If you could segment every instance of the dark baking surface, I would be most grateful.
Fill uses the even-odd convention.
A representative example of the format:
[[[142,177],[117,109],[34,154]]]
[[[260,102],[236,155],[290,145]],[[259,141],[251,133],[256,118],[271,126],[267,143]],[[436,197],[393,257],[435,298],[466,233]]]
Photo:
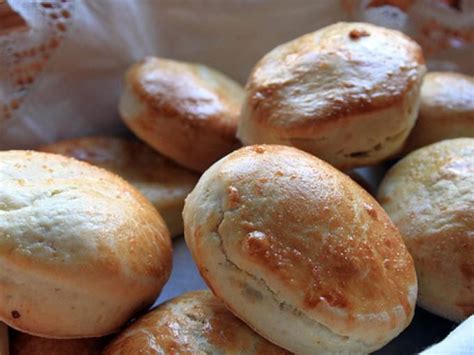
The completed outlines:
[[[422,351],[428,347],[442,340],[456,327],[455,323],[445,320],[417,307],[413,321],[405,331],[382,349],[374,353],[380,355],[388,355],[416,354]],[[155,303],[155,305],[188,291],[207,288],[200,276],[188,250],[185,243],[184,238],[180,237],[174,240],[173,245],[174,251],[173,270],[171,276],[162,293]]]
[[[384,355],[417,354],[430,346],[443,340],[457,325],[457,324],[437,316],[417,307],[415,311],[415,316],[409,327],[396,338],[380,350],[373,354]]]

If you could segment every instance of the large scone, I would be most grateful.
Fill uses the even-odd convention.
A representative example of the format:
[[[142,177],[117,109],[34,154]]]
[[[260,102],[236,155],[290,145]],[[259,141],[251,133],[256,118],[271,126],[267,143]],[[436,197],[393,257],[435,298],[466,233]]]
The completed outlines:
[[[275,48],[257,63],[247,83],[246,94],[237,135],[244,144],[268,143],[290,145],[309,152],[341,169],[375,164],[397,153],[401,148],[414,124],[418,113],[420,85],[425,68],[422,50],[415,42],[399,32],[363,23],[338,23],[301,37]]]
[[[152,354],[233,354],[290,355],[288,352],[270,343],[258,335],[226,309],[223,303],[215,297],[208,291],[194,291],[178,297],[158,307],[139,319],[121,333],[104,351],[104,355]]]
[[[107,137],[86,137],[76,139],[66,140],[41,147],[37,150],[68,156],[85,161],[113,172],[117,174],[135,186],[157,209],[164,220],[173,237],[183,234],[182,211],[185,198],[195,185],[199,177],[197,174],[179,166],[156,152],[144,144],[126,139]]]
[[[210,288],[234,313],[267,339],[293,352],[300,354],[347,353],[352,354],[371,352],[381,347],[403,330],[411,321],[416,300],[417,284],[414,266],[397,229],[375,200],[348,177],[320,159],[292,147],[259,145],[241,149],[220,160],[204,173],[194,190],[186,199],[183,214],[185,226],[185,238],[200,271]]]
[[[107,342],[107,338],[94,338],[72,339],[51,339],[38,337],[16,331],[11,331],[10,350],[10,355],[100,355]]]
[[[240,144],[235,137],[240,109],[243,99],[243,90],[238,83],[207,66],[152,57],[148,57],[130,67],[125,76],[124,87],[119,105],[119,112],[126,125],[140,138],[160,152],[186,167],[202,172],[218,159],[237,148]]]
[[[460,321],[474,313],[474,138],[461,138],[452,140],[447,140],[422,148],[411,153],[392,168],[381,183],[378,196],[381,203],[399,229],[410,252],[414,259],[419,283],[418,304],[429,311],[454,321]]]
[[[461,137],[474,137],[474,77],[458,73],[448,72],[431,72],[424,77],[421,92],[420,108],[418,118],[415,125],[408,139],[406,150],[410,151],[445,139],[449,139]]]
[[[169,276],[171,268],[171,241],[164,222],[154,207],[133,187],[117,176],[107,171],[77,160],[53,154],[24,151],[0,151],[0,320],[17,329],[38,336],[57,338],[72,338],[101,336],[115,331],[138,311],[144,309],[154,301]]]

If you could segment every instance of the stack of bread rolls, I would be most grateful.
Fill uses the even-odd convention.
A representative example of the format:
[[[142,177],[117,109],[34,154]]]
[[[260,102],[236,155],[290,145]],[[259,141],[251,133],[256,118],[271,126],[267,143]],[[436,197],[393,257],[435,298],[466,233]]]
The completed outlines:
[[[244,88],[225,75],[203,65],[150,56],[132,65],[125,75],[123,92],[118,107],[122,119],[139,140],[110,137],[85,137],[49,143],[32,151],[0,151],[0,320],[11,327],[10,339],[0,331],[0,343],[13,354],[243,353],[248,354],[366,354],[381,348],[402,332],[412,321],[416,303],[433,313],[458,322],[474,313],[474,137],[474,108],[474,79],[457,73],[426,73],[422,49],[411,39],[397,31],[363,23],[337,23],[274,48],[257,63]],[[183,234],[193,259],[211,291],[190,292],[160,305],[141,316],[154,301],[169,278],[172,260],[171,238]],[[396,158],[402,158],[385,176],[375,199],[358,182],[365,185],[354,168],[378,165]]]

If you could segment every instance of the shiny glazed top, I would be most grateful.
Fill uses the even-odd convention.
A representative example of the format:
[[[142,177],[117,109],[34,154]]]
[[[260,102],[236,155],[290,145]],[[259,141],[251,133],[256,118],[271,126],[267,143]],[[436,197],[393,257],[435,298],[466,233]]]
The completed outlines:
[[[152,57],[147,57],[130,68],[126,75],[126,80],[131,86],[135,94],[155,113],[164,117],[183,120],[185,125],[198,126],[205,125],[211,129],[215,129],[216,133],[234,138],[243,95],[241,87],[235,82],[218,72],[203,65],[175,61]]]
[[[216,164],[219,186],[211,184],[222,191],[222,219],[216,228],[227,258],[240,269],[264,281],[273,292],[283,296],[286,303],[296,307],[321,323],[344,333],[361,326],[360,320],[364,321],[377,319],[392,329],[411,320],[416,296],[416,277],[412,259],[408,253],[399,233],[384,211],[373,198],[349,178],[328,164],[308,154],[293,148],[280,146],[260,145],[243,148],[231,154]],[[198,233],[194,236],[196,245],[206,245],[199,239],[208,237]]]
[[[364,23],[338,23],[301,37],[275,48],[261,59],[254,68],[247,84],[247,103],[254,119],[273,127],[282,128],[281,135],[294,131],[307,130],[334,120],[386,108],[396,104],[402,100],[407,92],[419,81],[424,70],[424,60],[421,48],[412,40],[400,32]]]
[[[208,291],[194,291],[176,298],[160,306],[138,320],[120,334],[108,347],[104,353],[109,355],[114,354],[160,353],[169,354],[203,354],[207,353],[218,354],[238,354],[281,355],[290,353],[270,343],[253,331],[226,309],[222,302],[215,297]]]

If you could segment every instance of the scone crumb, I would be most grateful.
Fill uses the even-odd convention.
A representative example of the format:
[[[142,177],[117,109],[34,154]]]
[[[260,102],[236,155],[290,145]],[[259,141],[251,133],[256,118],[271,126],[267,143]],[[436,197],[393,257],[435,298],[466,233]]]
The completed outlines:
[[[243,249],[251,255],[256,256],[263,256],[270,248],[270,241],[268,237],[265,233],[258,231],[254,231],[249,233],[248,233],[246,237],[243,242]]]
[[[367,32],[368,31],[362,30],[354,29],[349,32],[349,37],[354,40],[356,40],[360,38],[361,37],[366,37],[371,35]]]
[[[377,213],[373,206],[370,205],[366,203],[364,203],[364,208],[367,212],[369,216],[376,220],[378,219]]]
[[[240,196],[238,191],[235,187],[231,186],[229,186],[228,189],[228,198],[229,206],[230,208],[234,208],[238,206],[240,202]]]

